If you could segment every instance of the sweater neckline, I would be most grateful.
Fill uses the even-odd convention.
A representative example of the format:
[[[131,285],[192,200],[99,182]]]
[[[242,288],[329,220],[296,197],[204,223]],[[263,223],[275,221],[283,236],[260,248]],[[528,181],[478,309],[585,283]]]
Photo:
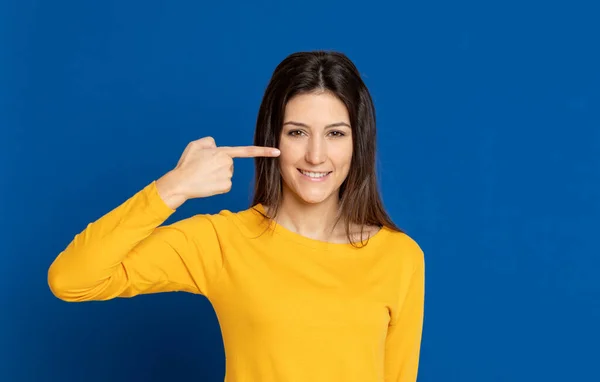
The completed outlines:
[[[292,231],[271,219],[269,227],[274,233],[283,238],[314,249],[325,250],[356,250],[370,248],[374,246],[379,242],[383,240],[385,236],[389,233],[389,229],[383,225],[377,232],[361,243],[360,241],[354,244],[358,245],[358,248],[349,243],[340,243],[324,241],[307,237],[296,232]],[[266,210],[262,204],[258,203],[251,208],[257,217],[262,220],[266,214]],[[366,245],[362,246],[364,242]]]

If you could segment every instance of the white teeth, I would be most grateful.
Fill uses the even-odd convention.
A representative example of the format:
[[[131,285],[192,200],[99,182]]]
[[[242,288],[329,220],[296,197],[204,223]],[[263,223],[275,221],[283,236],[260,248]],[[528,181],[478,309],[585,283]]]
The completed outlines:
[[[312,178],[320,178],[325,176],[329,174],[328,172],[322,173],[312,172],[308,172],[301,170],[300,170],[302,174],[303,174]]]

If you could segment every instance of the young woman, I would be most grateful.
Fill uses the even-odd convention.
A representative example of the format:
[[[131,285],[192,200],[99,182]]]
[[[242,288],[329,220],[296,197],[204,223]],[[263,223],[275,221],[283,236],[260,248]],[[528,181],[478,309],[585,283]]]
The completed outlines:
[[[176,167],[85,228],[54,261],[49,270],[49,285],[55,296],[66,301],[77,302],[173,291],[184,291],[205,296],[214,307],[222,332],[226,356],[226,382],[283,382],[287,381],[334,382],[415,382],[417,377],[424,310],[424,255],[417,243],[395,226],[385,212],[377,188],[375,165],[376,126],[372,99],[354,64],[343,53],[319,52],[293,53],[278,65],[267,88],[258,115],[253,147],[220,147],[209,136],[189,143]],[[253,157],[256,165],[255,190],[252,205],[244,211],[196,215],[169,225],[161,225],[186,199],[203,198],[230,191],[234,158]]]

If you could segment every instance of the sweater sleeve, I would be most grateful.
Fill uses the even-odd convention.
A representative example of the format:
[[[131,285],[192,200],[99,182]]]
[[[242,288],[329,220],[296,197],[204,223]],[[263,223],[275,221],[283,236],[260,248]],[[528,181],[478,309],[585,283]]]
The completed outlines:
[[[183,291],[209,296],[211,284],[222,269],[222,254],[217,235],[211,220],[208,215],[198,215],[167,225],[160,225],[176,211],[166,205],[158,193],[155,180],[123,203],[97,220],[87,225],[54,260],[48,271],[48,283],[53,294],[61,300],[72,302],[112,299],[118,297],[131,297],[142,294],[176,291]]]
[[[385,382],[413,382],[417,381],[421,341],[423,327],[425,284],[425,267],[423,253],[419,248],[414,270],[406,289],[401,295],[398,311],[389,325],[385,345]]]

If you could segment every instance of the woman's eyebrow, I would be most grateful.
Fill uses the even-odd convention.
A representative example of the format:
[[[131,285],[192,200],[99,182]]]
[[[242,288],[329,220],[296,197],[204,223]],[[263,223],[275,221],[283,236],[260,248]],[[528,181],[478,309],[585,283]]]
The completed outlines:
[[[324,127],[327,128],[332,128],[334,127],[345,126],[349,128],[351,127],[348,123],[344,122],[337,122],[335,123],[329,124]],[[288,125],[288,124],[296,126],[305,127],[309,127],[308,125],[300,122],[292,121],[288,121],[283,124],[284,125]]]

